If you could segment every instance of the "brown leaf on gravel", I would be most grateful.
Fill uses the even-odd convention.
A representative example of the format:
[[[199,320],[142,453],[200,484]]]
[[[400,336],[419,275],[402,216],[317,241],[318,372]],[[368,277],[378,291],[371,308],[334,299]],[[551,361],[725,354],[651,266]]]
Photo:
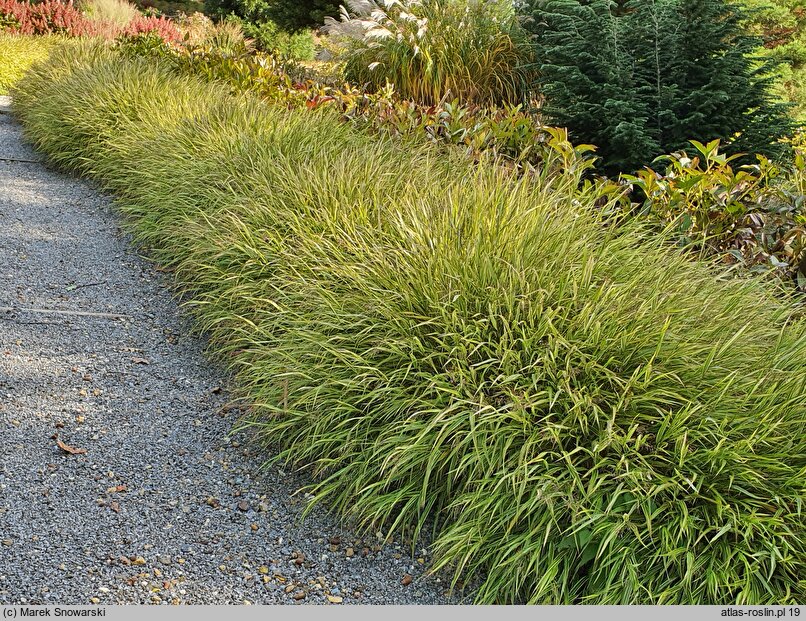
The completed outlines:
[[[115,501],[112,501],[109,505],[110,509],[116,513],[120,513],[120,508],[119,504]]]
[[[128,490],[128,488],[126,484],[122,484],[120,485],[114,486],[107,489],[107,493],[113,493],[124,492]]]
[[[411,575],[407,574],[405,574],[401,582],[405,586],[407,586],[412,583],[413,579]]]
[[[131,357],[131,362],[135,364],[147,365],[150,363],[147,359],[139,357],[133,357],[132,359]]]
[[[62,441],[57,437],[56,442],[58,447],[67,453],[74,455],[81,454],[86,454],[88,450],[81,448],[76,448],[68,445]]]

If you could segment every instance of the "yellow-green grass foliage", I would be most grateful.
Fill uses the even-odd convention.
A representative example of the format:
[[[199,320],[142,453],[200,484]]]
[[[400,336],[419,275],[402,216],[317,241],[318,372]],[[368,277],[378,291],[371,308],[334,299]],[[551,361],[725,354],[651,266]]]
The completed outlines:
[[[803,495],[806,483],[806,327],[793,306],[761,281],[717,278],[713,267],[691,261],[631,223],[615,227],[601,220],[572,175],[517,178],[490,164],[477,165],[429,147],[359,134],[327,111],[291,111],[135,61],[124,61],[98,49],[84,49],[30,72],[15,91],[15,106],[30,139],[57,165],[94,179],[114,193],[139,242],[175,274],[199,327],[210,335],[212,352],[232,365],[252,412],[248,420],[283,460],[309,467],[315,499],[369,527],[416,534],[433,525],[437,568],[450,568],[459,579],[479,579],[476,602],[785,604],[806,599]]]
[[[5,34],[0,31],[0,95],[7,95],[9,90],[35,62],[45,59],[58,39],[54,37],[41,37]]]
[[[102,22],[109,22],[122,27],[127,25],[140,14],[136,6],[124,0],[83,0],[80,4],[82,10],[91,20]]]

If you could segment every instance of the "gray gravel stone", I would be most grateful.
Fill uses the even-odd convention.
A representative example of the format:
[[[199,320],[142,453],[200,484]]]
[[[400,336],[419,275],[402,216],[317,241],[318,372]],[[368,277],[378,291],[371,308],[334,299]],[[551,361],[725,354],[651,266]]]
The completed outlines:
[[[204,343],[191,335],[163,278],[131,248],[107,199],[90,185],[25,160],[41,160],[22,140],[21,130],[11,116],[7,98],[0,98],[0,306],[14,309],[0,314],[0,604],[85,604],[95,597],[102,603],[327,603],[327,593],[344,596],[344,603],[422,604],[451,603],[445,579],[425,576],[427,551],[412,558],[405,546],[388,545],[365,556],[346,557],[346,549],[363,550],[366,544],[320,507],[301,522],[304,501],[292,493],[305,482],[279,470],[258,470],[263,458],[244,437],[227,439],[237,413],[225,409],[227,376],[202,356]],[[33,312],[33,308],[114,315],[119,317]],[[415,577],[412,586],[400,584],[406,573]],[[335,553],[329,541],[341,541]]]

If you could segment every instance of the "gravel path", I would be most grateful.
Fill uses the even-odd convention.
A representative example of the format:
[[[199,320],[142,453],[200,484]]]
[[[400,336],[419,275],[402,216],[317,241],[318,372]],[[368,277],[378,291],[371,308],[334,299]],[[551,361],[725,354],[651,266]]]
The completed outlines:
[[[203,342],[190,336],[162,276],[132,251],[107,198],[82,181],[49,170],[40,163],[19,161],[40,159],[22,141],[20,128],[11,118],[8,98],[0,98],[0,573],[0,604],[175,603],[339,603],[432,604],[450,602],[442,582],[422,575],[429,556],[421,550],[413,559],[405,546],[358,540],[322,509],[299,522],[304,500],[292,494],[301,481],[278,469],[257,471],[261,460],[240,437],[226,438],[236,415],[227,409],[226,375],[202,357]],[[81,313],[106,313],[123,317],[34,312],[30,309],[56,309]],[[72,455],[56,444],[83,451]]]

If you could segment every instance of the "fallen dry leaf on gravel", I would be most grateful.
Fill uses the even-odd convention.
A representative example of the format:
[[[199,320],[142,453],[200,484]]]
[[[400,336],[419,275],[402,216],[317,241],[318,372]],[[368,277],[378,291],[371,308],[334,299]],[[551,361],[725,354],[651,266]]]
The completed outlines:
[[[57,446],[64,451],[68,453],[73,455],[82,454],[86,454],[88,450],[81,448],[76,448],[68,445],[62,441],[57,437],[56,440]]]

